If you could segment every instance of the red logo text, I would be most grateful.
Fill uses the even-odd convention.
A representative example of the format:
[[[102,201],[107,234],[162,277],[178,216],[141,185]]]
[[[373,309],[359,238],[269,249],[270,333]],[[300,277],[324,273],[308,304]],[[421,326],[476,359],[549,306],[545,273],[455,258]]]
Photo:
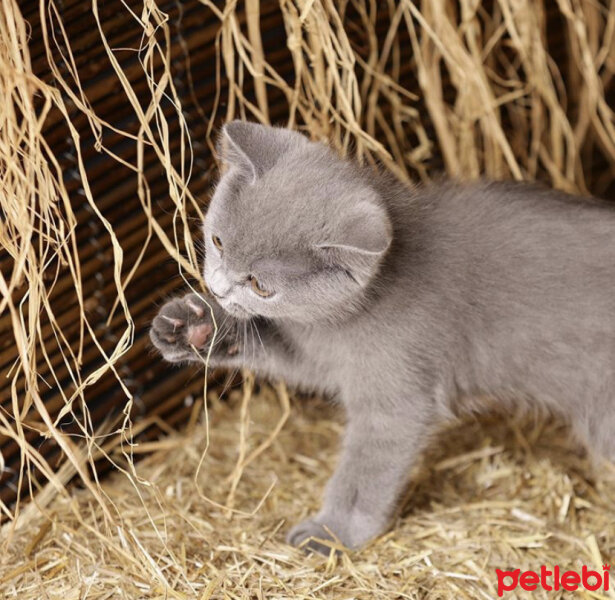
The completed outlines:
[[[584,565],[580,573],[570,570],[562,572],[557,564],[551,571],[544,564],[538,572],[529,570],[522,572],[519,568],[508,572],[496,568],[498,597],[502,597],[505,592],[514,590],[519,587],[526,591],[534,591],[539,587],[546,591],[557,591],[561,590],[576,591],[581,587],[586,590],[591,591],[603,590],[609,591],[610,582],[609,577],[610,565],[603,565],[602,571],[590,570]]]

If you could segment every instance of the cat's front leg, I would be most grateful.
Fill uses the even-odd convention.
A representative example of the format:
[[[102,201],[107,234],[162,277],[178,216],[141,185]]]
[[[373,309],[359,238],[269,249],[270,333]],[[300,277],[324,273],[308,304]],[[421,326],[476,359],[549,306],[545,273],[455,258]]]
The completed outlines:
[[[237,320],[222,309],[214,299],[208,298],[206,303],[197,294],[191,293],[181,297],[175,298],[165,303],[153,321],[150,331],[150,337],[154,345],[168,362],[205,362],[209,356],[211,366],[223,366],[234,358],[240,352],[240,325]]]
[[[309,538],[329,540],[336,538],[347,548],[356,549],[385,531],[393,516],[399,499],[407,482],[412,467],[425,445],[428,435],[432,430],[431,419],[421,415],[410,415],[393,411],[387,413],[385,407],[379,406],[371,409],[364,407],[358,412],[349,411],[349,419],[340,459],[337,469],[327,485],[322,508],[317,514],[294,527],[287,536],[287,541],[293,545],[306,547],[327,554],[331,548]]]

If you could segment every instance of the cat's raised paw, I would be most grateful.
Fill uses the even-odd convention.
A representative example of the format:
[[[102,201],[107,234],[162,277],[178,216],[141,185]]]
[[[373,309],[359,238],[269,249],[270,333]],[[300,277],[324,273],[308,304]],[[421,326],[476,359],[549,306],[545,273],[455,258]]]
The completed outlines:
[[[161,353],[165,359],[171,362],[180,362],[188,360],[197,360],[206,352],[207,348],[213,337],[215,328],[212,317],[213,308],[208,305],[196,294],[189,294],[181,298],[176,298],[166,303],[161,309],[153,321],[150,333],[150,337],[154,345]]]

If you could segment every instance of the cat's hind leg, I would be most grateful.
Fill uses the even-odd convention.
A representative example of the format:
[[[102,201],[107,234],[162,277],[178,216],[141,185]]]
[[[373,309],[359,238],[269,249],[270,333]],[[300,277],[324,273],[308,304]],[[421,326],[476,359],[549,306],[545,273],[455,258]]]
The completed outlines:
[[[609,461],[615,465],[615,409],[607,410],[606,408],[601,416],[593,415],[588,419],[587,434],[588,445],[591,450],[601,457]]]
[[[600,469],[599,465],[604,460],[609,461],[615,469],[615,407],[612,396],[608,392],[604,384],[597,392],[577,397],[575,405],[575,411],[571,416],[570,421],[575,438],[588,449],[594,468]]]

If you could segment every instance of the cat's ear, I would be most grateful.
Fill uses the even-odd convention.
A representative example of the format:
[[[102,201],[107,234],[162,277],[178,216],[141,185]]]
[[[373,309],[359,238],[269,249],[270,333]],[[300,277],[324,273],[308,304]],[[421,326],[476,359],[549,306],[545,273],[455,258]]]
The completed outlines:
[[[261,176],[273,167],[279,159],[287,153],[291,148],[308,143],[304,136],[291,130],[235,120],[223,125],[222,134],[218,146],[218,153],[227,167],[239,169],[253,184]]]
[[[319,250],[328,253],[331,259],[346,266],[353,274],[357,280],[363,280],[369,277],[374,267],[388,249],[392,241],[392,225],[385,209],[377,201],[362,200],[354,207],[352,211],[334,230],[327,241],[316,245]]]

